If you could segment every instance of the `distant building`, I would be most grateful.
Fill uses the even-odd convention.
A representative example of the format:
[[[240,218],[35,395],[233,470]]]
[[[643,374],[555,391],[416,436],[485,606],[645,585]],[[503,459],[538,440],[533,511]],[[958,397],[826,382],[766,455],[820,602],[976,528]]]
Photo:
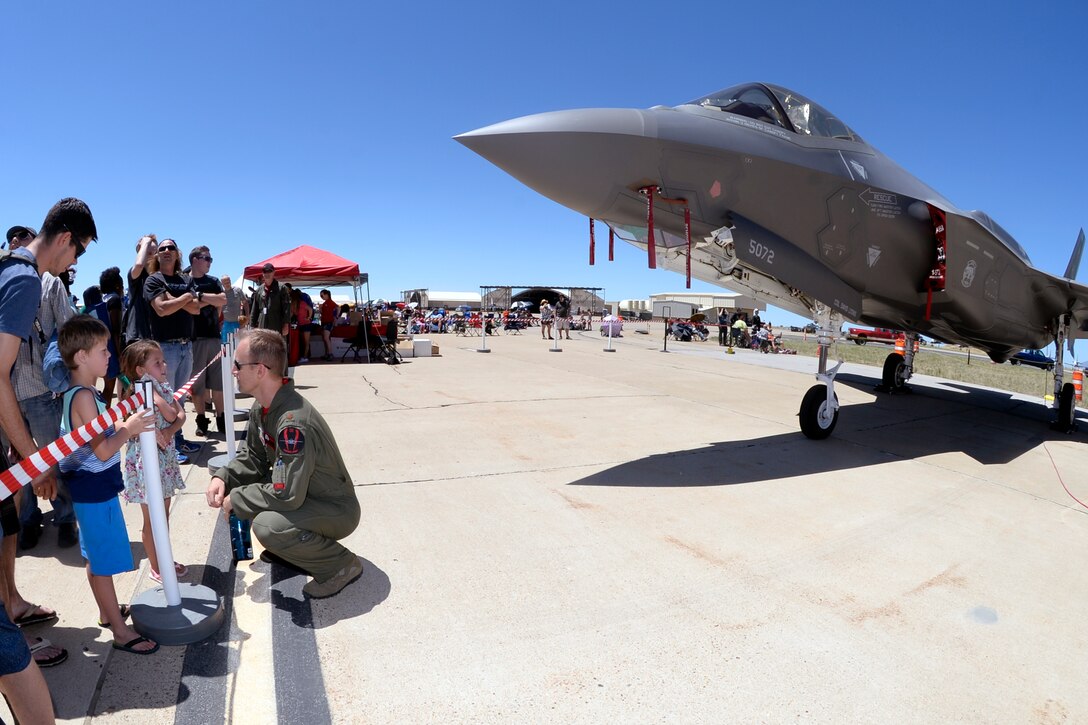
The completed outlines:
[[[479,310],[481,303],[481,297],[480,293],[432,290],[424,288],[402,291],[403,302],[407,304],[415,303],[421,308],[442,308],[454,309],[460,306],[467,306],[472,309]]]
[[[651,311],[654,319],[661,319],[665,317],[688,317],[701,312],[715,319],[719,308],[725,308],[729,313],[738,312],[752,314],[755,310],[766,311],[766,304],[751,297],[737,293],[713,293],[667,292],[652,294],[648,300],[622,300],[617,303],[619,310],[635,314]]]

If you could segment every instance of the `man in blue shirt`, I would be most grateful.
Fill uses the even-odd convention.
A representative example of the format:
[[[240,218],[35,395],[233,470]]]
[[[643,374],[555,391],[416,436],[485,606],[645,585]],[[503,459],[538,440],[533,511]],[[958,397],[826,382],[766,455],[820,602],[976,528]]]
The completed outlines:
[[[11,381],[11,374],[22,340],[32,334],[34,320],[41,297],[41,274],[47,271],[58,276],[65,272],[97,237],[95,224],[88,206],[78,199],[68,198],[60,201],[49,211],[39,234],[0,263],[0,427],[13,448],[23,457],[30,457],[37,449],[22,417]],[[4,605],[0,613],[0,690],[7,698],[18,720],[28,722],[51,722],[53,715],[47,685],[31,655],[26,639],[17,627],[56,619],[57,613],[30,603],[19,594],[14,582],[14,571],[18,522],[12,495],[0,502],[0,525],[3,529],[3,539],[0,545],[0,594]],[[53,499],[56,488],[55,473],[49,472],[32,481],[32,489],[40,498]],[[59,664],[68,654],[62,650],[41,664]],[[0,450],[0,470],[7,467],[6,455]]]

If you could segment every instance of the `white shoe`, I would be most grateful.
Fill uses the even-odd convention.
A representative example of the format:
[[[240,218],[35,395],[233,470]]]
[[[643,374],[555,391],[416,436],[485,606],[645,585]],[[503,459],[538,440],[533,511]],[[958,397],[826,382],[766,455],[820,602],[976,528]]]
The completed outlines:
[[[299,364],[309,363],[309,359],[307,358],[300,358],[298,361]]]

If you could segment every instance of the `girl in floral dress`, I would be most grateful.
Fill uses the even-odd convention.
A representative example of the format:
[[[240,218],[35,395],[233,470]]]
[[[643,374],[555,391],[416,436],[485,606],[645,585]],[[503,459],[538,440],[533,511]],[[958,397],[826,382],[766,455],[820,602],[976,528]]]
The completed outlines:
[[[134,382],[144,380],[152,381],[154,388],[154,405],[156,412],[160,475],[166,513],[169,518],[171,496],[185,488],[174,442],[174,433],[180,429],[186,419],[183,406],[174,400],[167,376],[167,366],[161,347],[154,340],[139,340],[126,347],[122,355],[122,369],[126,386],[123,396],[128,398],[134,391]],[[145,491],[144,473],[139,440],[134,438],[127,445],[124,458],[123,473],[125,488],[121,495],[127,502],[140,504],[143,516],[142,542],[151,567],[151,579],[161,583],[161,579]],[[175,571],[180,578],[188,573],[188,568],[174,561]]]

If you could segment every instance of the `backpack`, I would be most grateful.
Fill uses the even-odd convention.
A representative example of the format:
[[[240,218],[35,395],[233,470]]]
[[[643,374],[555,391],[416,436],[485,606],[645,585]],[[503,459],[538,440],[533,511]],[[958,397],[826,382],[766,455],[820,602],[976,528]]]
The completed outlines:
[[[56,393],[64,393],[70,386],[70,379],[69,372],[60,354],[57,339],[57,332],[55,331],[50,339],[46,340],[44,332],[36,316],[33,324],[40,343],[45,349],[43,356],[43,382],[50,391]],[[0,251],[0,266],[10,260],[27,264],[37,270],[36,264],[30,260],[20,255],[14,255],[12,250],[4,249]]]
[[[22,262],[31,266],[37,271],[36,263],[20,255],[14,255],[13,250],[5,248],[6,249],[0,249],[0,264],[3,264],[5,261],[10,260]]]

